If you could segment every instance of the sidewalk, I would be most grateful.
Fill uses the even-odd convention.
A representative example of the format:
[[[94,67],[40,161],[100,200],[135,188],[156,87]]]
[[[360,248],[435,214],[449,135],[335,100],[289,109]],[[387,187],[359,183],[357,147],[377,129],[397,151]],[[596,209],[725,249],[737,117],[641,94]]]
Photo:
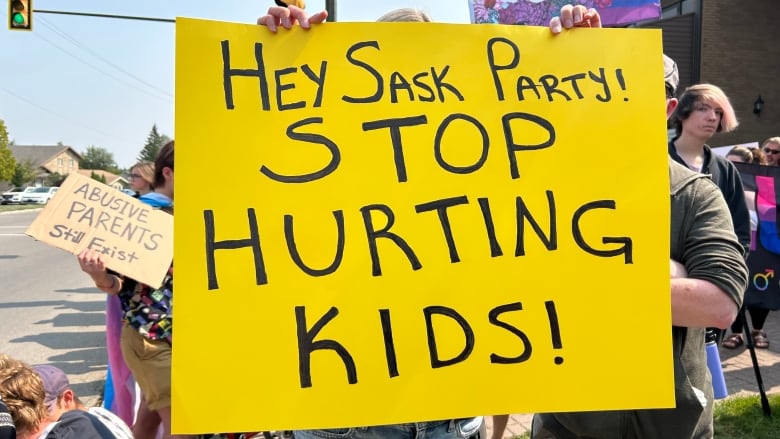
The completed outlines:
[[[743,346],[732,351],[721,347],[720,352],[724,373],[730,397],[736,395],[758,394],[759,390],[749,351]],[[767,394],[774,393],[780,393],[780,311],[774,311],[769,314],[764,329],[770,341],[770,349],[755,349],[764,389]],[[503,438],[512,438],[530,430],[532,414],[515,414],[510,416]],[[492,435],[492,423],[490,417],[486,417],[488,438]]]

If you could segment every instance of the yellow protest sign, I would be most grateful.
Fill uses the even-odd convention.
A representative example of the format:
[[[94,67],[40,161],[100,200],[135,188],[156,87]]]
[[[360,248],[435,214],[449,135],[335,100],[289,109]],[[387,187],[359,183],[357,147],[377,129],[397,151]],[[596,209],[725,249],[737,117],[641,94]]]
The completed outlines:
[[[372,425],[518,412],[674,406],[669,285],[669,200],[660,32],[654,30],[580,29],[555,37],[544,27],[402,23],[337,23],[273,34],[258,26],[182,19],[177,20],[176,103],[177,179],[176,243],[176,338],[173,362],[173,419],[175,432],[239,431]]]
[[[173,255],[173,220],[171,215],[156,209],[107,185],[74,172],[67,177],[55,195],[30,225],[25,233],[38,240],[77,255],[85,248],[98,250],[107,267],[145,284],[156,286],[161,285],[170,265]]]

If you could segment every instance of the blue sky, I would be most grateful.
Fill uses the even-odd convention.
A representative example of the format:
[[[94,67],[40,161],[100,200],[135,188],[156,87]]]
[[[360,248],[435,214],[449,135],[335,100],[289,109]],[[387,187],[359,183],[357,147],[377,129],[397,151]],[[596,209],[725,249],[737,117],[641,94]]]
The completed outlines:
[[[0,119],[4,120],[11,140],[21,145],[53,145],[60,141],[80,152],[93,145],[105,148],[111,152],[120,167],[128,167],[133,164],[153,125],[162,133],[174,137],[174,24],[165,23],[45,14],[35,14],[32,32],[8,31],[6,21],[0,31],[0,53],[4,54],[0,70]],[[167,18],[182,16],[237,22],[252,23],[274,3],[270,0],[34,0],[34,9]],[[426,10],[439,22],[469,23],[467,0],[337,0],[338,21],[373,21],[384,12],[397,7],[415,7]],[[307,11],[314,12],[324,9],[324,0],[307,0]]]

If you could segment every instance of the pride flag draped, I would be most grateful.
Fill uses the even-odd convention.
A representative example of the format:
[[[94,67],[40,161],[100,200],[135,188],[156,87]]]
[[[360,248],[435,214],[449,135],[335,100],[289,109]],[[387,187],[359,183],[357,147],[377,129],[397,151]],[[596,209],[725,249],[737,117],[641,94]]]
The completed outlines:
[[[469,4],[472,23],[521,24],[546,26],[552,17],[557,16],[562,6],[571,3],[571,0],[469,0]],[[618,26],[645,20],[658,19],[661,14],[660,1],[656,0],[583,0],[576,2],[590,8],[598,9],[604,26]]]
[[[752,218],[751,221],[756,223],[757,227],[753,234],[750,254],[748,258],[749,278],[748,286],[745,296],[745,304],[749,306],[756,306],[773,310],[780,309],[780,232],[777,209],[780,199],[780,167],[761,166],[743,163],[735,163],[740,172]]]

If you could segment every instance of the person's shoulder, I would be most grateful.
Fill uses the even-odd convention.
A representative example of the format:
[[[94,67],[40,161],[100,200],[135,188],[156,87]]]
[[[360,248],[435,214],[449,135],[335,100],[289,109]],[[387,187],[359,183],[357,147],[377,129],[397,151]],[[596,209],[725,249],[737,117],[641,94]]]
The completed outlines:
[[[690,188],[698,188],[697,192],[702,189],[705,193],[715,193],[721,191],[718,187],[707,175],[696,172],[678,163],[670,157],[669,162],[669,168],[670,190],[671,195],[677,195]]]
[[[98,418],[90,413],[80,410],[71,410],[62,414],[56,424],[46,436],[46,439],[115,439],[116,437]]]
[[[95,416],[110,430],[111,430],[115,438],[120,439],[133,439],[133,435],[132,432],[125,422],[115,414],[101,407],[92,407],[88,409],[89,413]]]

